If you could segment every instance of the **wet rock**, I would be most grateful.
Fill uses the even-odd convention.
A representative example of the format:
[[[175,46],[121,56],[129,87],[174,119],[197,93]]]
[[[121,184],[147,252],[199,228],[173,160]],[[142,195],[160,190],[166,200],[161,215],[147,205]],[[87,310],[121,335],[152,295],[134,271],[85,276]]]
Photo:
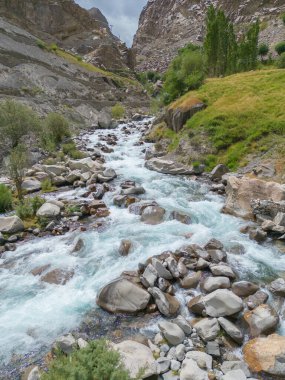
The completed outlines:
[[[146,191],[145,190],[143,187],[132,187],[128,188],[122,191],[122,194],[125,195],[140,195],[145,194]]]
[[[103,287],[99,292],[97,296],[97,304],[105,310],[114,313],[135,313],[139,311],[144,310],[147,306],[150,300],[150,294],[142,288],[123,278],[118,278]]]
[[[180,308],[180,304],[177,299],[169,294],[165,293],[162,292],[159,288],[155,287],[151,288],[149,288],[148,291],[150,293],[154,299],[159,311],[164,315],[167,317],[175,316],[178,312]]]
[[[31,274],[35,276],[41,275],[48,270],[51,266],[52,265],[49,264],[41,266],[34,268],[31,272]]]
[[[242,297],[247,297],[254,294],[259,290],[259,286],[253,283],[246,281],[240,281],[232,284],[232,290],[237,296]]]
[[[243,304],[242,299],[237,296],[232,292],[226,289],[219,289],[203,297],[203,301],[207,315],[214,317],[218,317],[229,316],[235,314],[239,312],[243,309]]]
[[[244,314],[244,318],[248,325],[250,329],[250,333],[252,337],[256,337],[262,334],[267,334],[273,332],[276,328],[279,322],[279,316],[273,308],[268,305],[261,305],[251,311],[249,311]]]
[[[77,253],[84,249],[85,245],[85,244],[82,238],[77,238],[75,242],[74,243],[71,253]]]
[[[279,278],[275,280],[269,285],[269,290],[274,294],[278,296],[285,297],[285,281],[283,278]]]
[[[158,323],[158,326],[165,339],[172,345],[176,346],[184,341],[185,337],[185,335],[182,329],[177,325],[173,323],[166,321],[162,321]]]
[[[158,274],[156,270],[151,263],[146,268],[142,276],[141,281],[146,288],[153,287],[158,277]]]
[[[127,340],[115,345],[114,344],[114,349],[118,351],[121,355],[122,361],[125,367],[129,372],[131,378],[136,378],[142,371],[142,380],[156,374],[156,364],[151,350],[146,346],[140,343],[131,340]]]
[[[268,294],[263,291],[259,290],[261,291],[258,291],[254,294],[248,297],[248,298],[246,301],[246,303],[249,309],[254,309],[259,306],[266,303],[269,297]]]
[[[281,212],[278,212],[278,213],[274,219],[273,222],[277,225],[279,225],[285,227],[285,213]]]
[[[215,339],[220,331],[220,327],[217,319],[215,318],[205,318],[195,324],[194,326],[197,331],[198,335],[205,341],[210,341]]]
[[[182,279],[180,282],[180,286],[185,289],[187,289],[196,288],[200,281],[202,273],[200,272],[195,272],[191,274],[190,274]]]
[[[9,234],[13,234],[24,231],[24,225],[21,219],[17,216],[11,216],[9,217],[0,217],[0,232]]]
[[[74,271],[69,271],[58,269],[54,269],[43,276],[41,277],[41,281],[51,284],[61,285],[65,285],[73,276],[74,275]]]
[[[158,206],[158,204],[154,201],[140,201],[134,203],[129,206],[129,212],[136,215],[142,215],[143,211],[148,207],[153,206]]]
[[[251,240],[256,240],[254,241],[260,242],[260,243],[265,241],[267,237],[267,233],[261,229],[258,228],[250,231],[249,236]]]
[[[285,337],[275,334],[266,337],[262,337],[251,340],[245,345],[244,350],[244,357],[246,362],[251,370],[255,373],[272,375],[279,376],[283,377],[285,372],[285,363],[284,359],[285,355]]]
[[[143,211],[141,217],[141,221],[147,224],[155,225],[161,223],[163,220],[165,213],[165,209],[161,207],[157,206],[147,206]]]
[[[172,274],[164,267],[161,261],[155,258],[152,259],[152,264],[158,273],[158,276],[165,279],[166,280],[172,280],[173,278]]]
[[[74,337],[70,334],[60,337],[55,341],[54,348],[56,348],[60,349],[63,353],[67,354],[71,354],[72,352],[76,347],[76,341]]]
[[[96,188],[92,193],[93,198],[99,200],[101,200],[103,197],[106,191],[103,185],[101,184],[96,184]]]
[[[210,257],[211,261],[215,263],[219,263],[223,261],[226,261],[227,257],[227,255],[224,251],[216,249],[212,249],[207,251]]]
[[[91,171],[92,172],[96,172],[102,170],[102,164],[97,161],[94,161],[89,157],[78,160],[69,160],[67,164],[71,170],[78,170],[82,173],[83,173]]]
[[[212,277],[213,276],[206,278],[206,279],[203,284],[203,289],[208,293],[212,292],[218,289],[227,289],[231,287],[230,281],[228,277]]]
[[[244,336],[241,330],[233,323],[227,319],[223,317],[217,318],[220,325],[225,331],[236,343],[241,344],[243,343]]]
[[[193,169],[182,165],[173,161],[160,158],[153,158],[146,161],[145,165],[147,169],[161,173],[165,174],[178,175],[189,175],[193,174]]]
[[[60,209],[57,205],[47,202],[43,204],[37,212],[37,216],[39,217],[46,218],[57,218],[60,214],[61,210]]]
[[[125,239],[121,241],[119,249],[119,254],[122,256],[127,256],[129,253],[132,247],[132,242],[129,240]]]
[[[165,279],[160,277],[158,280],[158,286],[161,291],[165,292],[171,285],[169,281],[165,280]]]
[[[236,276],[232,269],[229,265],[222,263],[218,264],[214,264],[210,265],[210,269],[213,275],[215,276],[219,276],[228,277],[232,279],[235,279]]]
[[[190,359],[187,359],[183,361],[180,376],[180,380],[208,380],[208,375],[206,371],[202,370],[194,360]]]
[[[214,168],[210,174],[210,177],[212,181],[217,181],[217,182],[222,180],[223,175],[229,172],[229,170],[225,165],[221,164],[219,164]]]
[[[207,244],[204,247],[205,250],[223,250],[224,247],[222,243],[218,240],[213,238],[214,239],[209,240]]]
[[[168,268],[170,272],[173,277],[173,278],[178,279],[180,276],[180,272],[179,274],[178,268],[177,261],[171,256],[164,261],[167,263]]]
[[[170,219],[172,220],[176,220],[184,224],[188,225],[192,224],[192,220],[190,216],[183,214],[180,213],[176,211],[173,211],[170,215]]]
[[[187,306],[189,310],[195,314],[199,315],[203,315],[204,309],[205,311],[205,306],[203,302],[203,298],[202,295],[200,295],[193,298],[188,302]]]

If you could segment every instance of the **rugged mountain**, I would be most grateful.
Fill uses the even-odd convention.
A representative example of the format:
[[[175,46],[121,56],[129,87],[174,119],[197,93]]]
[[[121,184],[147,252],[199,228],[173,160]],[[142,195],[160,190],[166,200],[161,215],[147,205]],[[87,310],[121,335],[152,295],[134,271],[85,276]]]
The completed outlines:
[[[116,37],[112,33],[106,19],[99,9],[93,8],[89,11],[82,8],[72,0],[63,0],[59,1],[51,0],[0,0],[0,15],[45,41],[49,43],[55,43],[62,48],[69,49],[83,56],[89,61],[103,68],[110,70],[128,70],[132,65],[132,58],[129,49]]]
[[[18,27],[4,19],[0,17],[0,99],[12,98],[27,104],[40,114],[44,115],[48,112],[56,111],[62,113],[75,124],[81,125],[86,122],[90,125],[96,123],[98,112],[104,108],[109,108],[117,102],[122,102],[126,107],[137,108],[148,104],[148,99],[141,86],[135,81],[110,72],[101,70],[92,65],[80,60],[75,56],[63,50],[51,51],[47,49],[40,48],[37,37],[22,28]]]
[[[198,44],[202,42],[205,30],[205,18],[208,6],[212,4],[225,10],[227,14],[236,25],[238,30],[245,28],[248,23],[259,18],[262,23],[261,41],[267,41],[272,47],[275,43],[285,39],[285,26],[281,20],[280,15],[285,12],[285,4],[284,0],[187,0],[149,0],[141,14],[139,23],[139,27],[134,39],[133,49],[136,55],[136,69],[143,71],[148,70],[153,70],[164,71],[172,59],[177,53],[178,49],[190,42]]]

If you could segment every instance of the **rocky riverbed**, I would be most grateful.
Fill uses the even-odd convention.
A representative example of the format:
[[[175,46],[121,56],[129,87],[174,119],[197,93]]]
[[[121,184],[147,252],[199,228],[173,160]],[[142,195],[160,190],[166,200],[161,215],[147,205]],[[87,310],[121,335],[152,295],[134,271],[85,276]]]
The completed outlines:
[[[139,353],[148,369],[148,376],[158,372],[162,380],[213,379],[233,380],[254,377],[255,372],[262,372],[264,377],[271,375],[283,376],[285,369],[281,359],[285,351],[283,322],[285,285],[284,281],[285,261],[282,251],[283,221],[278,201],[282,201],[282,188],[275,184],[273,201],[276,210],[267,221],[261,216],[268,204],[257,203],[252,209],[262,227],[255,224],[221,212],[225,204],[224,191],[228,192],[226,211],[236,215],[242,209],[248,214],[252,202],[236,195],[254,188],[253,183],[245,185],[242,179],[232,180],[221,166],[211,176],[201,175],[202,169],[184,167],[156,155],[151,144],[143,142],[142,135],[148,131],[151,119],[121,124],[115,130],[97,130],[80,136],[76,142],[90,156],[82,160],[74,160],[54,166],[35,166],[29,174],[26,186],[38,185],[47,173],[55,184],[65,186],[60,191],[46,195],[46,202],[38,211],[38,216],[51,219],[48,231],[29,231],[29,240],[5,242],[0,262],[0,325],[5,327],[0,337],[1,379],[16,379],[24,367],[32,363],[43,364],[42,358],[57,338],[63,334],[74,333],[57,341],[64,349],[103,335],[119,343],[117,347],[127,358],[130,351]],[[10,220],[11,231],[19,240],[23,227],[18,220]],[[138,364],[133,356],[126,364],[134,375]],[[269,198],[273,187],[267,186],[263,193]],[[277,237],[281,250],[273,244],[272,238]],[[149,346],[130,342],[133,337]],[[235,196],[239,201],[235,211],[232,204]],[[268,353],[266,362],[261,354],[266,349]],[[263,338],[274,331],[280,334]],[[139,316],[125,317],[130,312]],[[98,305],[108,312],[99,311]],[[145,156],[149,159],[145,165]]]

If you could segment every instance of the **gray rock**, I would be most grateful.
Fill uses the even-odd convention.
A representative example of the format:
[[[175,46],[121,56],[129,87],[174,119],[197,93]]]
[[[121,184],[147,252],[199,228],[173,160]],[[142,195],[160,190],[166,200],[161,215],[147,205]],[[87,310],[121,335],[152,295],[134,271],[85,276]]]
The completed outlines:
[[[1,232],[0,233],[0,245],[1,245],[5,244],[6,240]]]
[[[200,351],[191,351],[186,354],[186,359],[191,359],[195,361],[201,369],[210,370],[212,369],[213,361],[212,357],[210,355]]]
[[[249,232],[249,235],[250,239],[254,240],[258,242],[263,242],[265,241],[267,237],[267,233],[261,229],[257,228],[259,229],[254,229]]]
[[[196,288],[198,285],[201,278],[201,272],[194,272],[184,277],[180,282],[180,286],[185,289],[187,289]]]
[[[181,363],[177,360],[171,360],[170,369],[175,372],[179,371],[180,367],[181,367]]]
[[[210,256],[212,262],[216,263],[220,263],[222,261],[226,261],[227,257],[227,254],[223,251],[219,249],[212,249],[207,251]]]
[[[178,325],[184,332],[186,335],[190,335],[192,332],[192,328],[186,319],[181,315],[178,316],[178,317],[172,320],[172,323],[174,323]]]
[[[185,356],[185,348],[184,344],[179,344],[176,348],[176,357],[178,361],[182,362],[184,360]]]
[[[123,239],[120,244],[119,250],[119,254],[122,256],[127,256],[129,253],[132,247],[132,243],[131,241],[127,239]]]
[[[9,217],[0,217],[0,232],[9,234],[13,234],[24,231],[24,225],[21,219],[17,216],[11,216]]]
[[[180,275],[177,264],[176,260],[171,256],[167,258],[166,261],[168,268],[173,277],[173,278],[178,279]]]
[[[160,158],[153,158],[146,161],[145,165],[147,169],[159,172],[159,173],[175,175],[189,175],[194,174],[192,169],[180,164],[173,161]]]
[[[175,346],[180,344],[184,341],[185,337],[185,335],[182,329],[177,325],[173,323],[166,321],[162,321],[158,323],[158,326],[160,330],[165,338],[170,344]]]
[[[115,313],[125,312],[126,313],[135,313],[145,309],[150,300],[150,294],[146,291],[138,286],[127,280],[123,278],[118,278],[103,287],[99,292],[97,296],[97,304],[104,309],[110,312]]]
[[[163,278],[167,280],[172,280],[173,278],[172,274],[164,267],[161,261],[155,258],[152,259],[152,264],[158,273],[159,277]]]
[[[60,214],[61,210],[60,209],[57,205],[47,202],[41,206],[36,215],[39,217],[46,218],[57,218]]]
[[[250,373],[248,367],[246,363],[242,361],[226,361],[222,363],[221,368],[222,372],[225,374],[226,374],[234,370],[242,370],[246,377],[250,377]]]
[[[221,353],[220,352],[220,347],[218,342],[214,341],[210,341],[208,342],[207,343],[206,350],[208,355],[216,357],[220,357]]]
[[[175,316],[179,310],[180,309],[180,305],[177,299],[169,294],[165,293],[162,292],[159,288],[155,287],[151,288],[148,288],[148,292],[152,295],[154,299],[159,311],[164,315],[168,317]]]
[[[228,372],[227,374],[223,376],[221,380],[245,380],[247,379],[245,373],[240,369],[236,369],[238,370],[233,370]]]
[[[72,352],[76,347],[76,341],[74,337],[70,334],[63,336],[58,338],[55,342],[54,348],[59,348],[63,353],[67,354],[71,354]]]
[[[253,309],[257,307],[262,304],[266,303],[269,297],[268,294],[263,291],[260,290],[255,293],[255,294],[248,297],[246,301],[246,303],[249,309]]]
[[[34,178],[28,178],[24,180],[22,184],[22,190],[23,190],[27,193],[32,193],[41,190],[41,182],[38,180]]]
[[[145,190],[143,187],[129,187],[131,188],[124,189],[122,192],[123,195],[140,195],[145,194],[146,191]]]
[[[33,368],[32,369],[29,373],[27,379],[28,380],[40,380],[41,376],[40,375],[40,371],[38,366],[37,366]]]
[[[180,213],[176,211],[173,211],[170,215],[170,219],[172,220],[176,220],[184,224],[188,225],[192,224],[192,220],[190,216],[183,214]]]
[[[155,268],[154,268],[152,264],[149,264],[146,268],[142,276],[143,282],[143,283],[146,288],[153,287],[158,277],[158,274]]]
[[[273,222],[277,225],[279,225],[285,227],[285,213],[279,212],[278,213],[274,219]]]
[[[168,371],[170,367],[170,360],[166,358],[160,357],[162,358],[160,358],[156,360],[157,368],[157,373],[160,374],[164,373]]]
[[[274,294],[278,296],[285,297],[285,281],[283,278],[279,278],[275,280],[269,285],[269,290]]]
[[[147,224],[155,225],[158,224],[162,223],[165,212],[165,209],[161,207],[157,206],[147,206],[143,211],[141,217],[141,221]]]
[[[212,181],[220,181],[222,179],[223,175],[229,172],[229,170],[225,165],[221,164],[220,164],[214,168],[210,174],[210,177]]]
[[[195,324],[195,329],[196,329],[199,336],[205,341],[210,341],[215,339],[220,331],[220,327],[217,319],[215,318],[204,318]]]
[[[111,129],[112,127],[112,118],[110,113],[105,110],[103,110],[99,113],[98,118],[98,125],[99,129]]]
[[[217,318],[220,325],[225,331],[236,343],[240,344],[244,343],[243,342],[244,337],[242,331],[233,323],[227,319],[223,317]]]
[[[208,293],[215,291],[213,290],[222,289],[227,289],[231,287],[230,281],[228,277],[209,277],[204,281],[203,285],[203,289]]]
[[[83,349],[87,347],[88,346],[88,342],[85,340],[81,338],[80,337],[77,341],[77,342],[79,349]]]
[[[232,279],[233,279],[236,277],[233,271],[229,265],[222,263],[218,264],[216,264],[210,265],[210,269],[213,275],[216,276],[221,276],[228,277]]]
[[[185,359],[182,365],[181,371],[180,374],[180,380],[208,380],[208,375],[206,371],[202,370],[194,360],[190,359]]]
[[[162,380],[179,380],[179,376],[173,373],[172,369],[171,371],[165,372],[167,373],[162,374]]]
[[[214,317],[218,317],[229,316],[235,314],[239,312],[243,309],[243,304],[242,299],[237,296],[232,292],[226,289],[219,289],[203,297],[203,301],[207,315]]]
[[[232,284],[232,290],[237,296],[242,297],[246,297],[251,295],[255,293],[259,290],[259,286],[251,282],[245,281],[240,281]]]
[[[248,325],[250,329],[250,333],[252,337],[257,337],[262,334],[267,334],[275,330],[279,322],[279,317],[277,313],[271,306],[267,305],[261,305],[251,311],[249,311],[244,314],[244,318]]]

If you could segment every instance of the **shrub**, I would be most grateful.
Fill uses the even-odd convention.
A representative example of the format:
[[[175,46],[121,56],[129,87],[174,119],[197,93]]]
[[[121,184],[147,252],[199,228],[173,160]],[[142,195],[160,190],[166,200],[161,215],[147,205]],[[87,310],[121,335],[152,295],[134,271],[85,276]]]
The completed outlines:
[[[265,43],[263,43],[259,45],[258,50],[258,55],[262,57],[266,56],[267,55],[269,51],[269,46]]]
[[[45,203],[44,199],[37,196],[36,197],[30,198],[25,198],[24,201],[19,204],[16,208],[16,214],[23,220],[33,218],[36,214],[39,208]]]
[[[69,156],[70,158],[75,159],[80,159],[85,157],[84,153],[80,152],[77,148],[74,142],[70,142],[62,145],[62,150],[64,154]]]
[[[169,103],[190,90],[198,89],[203,83],[205,77],[204,66],[204,60],[202,52],[200,48],[189,43],[185,48],[180,50],[178,55],[172,62],[170,66],[165,75],[164,92],[164,100],[165,104]]]
[[[122,104],[118,103],[117,104],[113,106],[111,111],[112,117],[113,118],[117,120],[118,120],[124,117],[125,114],[125,110]]]
[[[283,69],[285,69],[285,53],[282,53],[279,58],[278,63],[277,61],[278,68]]]
[[[47,47],[46,43],[39,39],[37,39],[36,43],[38,47],[44,50],[48,49],[47,48]]]
[[[277,55],[280,55],[285,52],[285,41],[281,41],[283,42],[279,42],[275,47],[275,51],[279,54]]]
[[[47,373],[43,374],[42,380],[90,380],[88,379],[97,380],[130,380],[130,376],[121,363],[119,353],[110,349],[105,341],[101,340],[91,342],[85,349],[75,351],[68,356],[61,354],[53,361]]]
[[[12,209],[12,195],[11,191],[8,187],[3,184],[0,184],[0,213],[3,213]]]
[[[16,148],[20,142],[23,136],[29,135],[37,131],[39,124],[39,120],[36,114],[28,107],[12,100],[8,100],[0,104],[0,126],[1,140],[3,144],[4,149],[11,148]]]
[[[25,146],[20,144],[12,150],[8,158],[7,167],[10,178],[14,181],[17,191],[17,193],[19,200],[23,200],[23,196],[22,185],[25,173],[25,169],[27,168],[28,164],[28,160],[27,151]]]
[[[50,51],[53,51],[54,52],[58,50],[58,46],[54,43],[53,43],[49,46],[48,50]]]
[[[57,113],[49,113],[45,120],[44,129],[42,139],[43,144],[46,149],[51,152],[55,150],[56,146],[62,142],[66,137],[70,137],[71,134],[68,122],[63,116]]]
[[[54,186],[53,186],[51,181],[50,178],[48,178],[44,180],[41,185],[42,191],[43,192],[50,192],[54,190]]]

